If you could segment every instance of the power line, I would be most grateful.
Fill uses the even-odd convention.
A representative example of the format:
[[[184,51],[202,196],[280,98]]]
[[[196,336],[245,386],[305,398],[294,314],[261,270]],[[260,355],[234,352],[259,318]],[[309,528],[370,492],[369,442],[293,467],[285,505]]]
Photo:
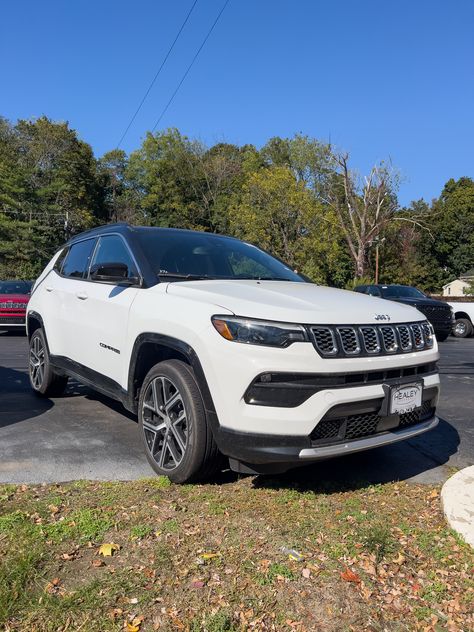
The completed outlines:
[[[117,149],[119,148],[144,103],[155,83],[162,70],[172,51],[192,13],[198,1],[199,0],[194,0],[194,1],[178,31],[160,66],[133,115],[130,120],[117,145]]]
[[[206,35],[188,67],[182,77],[175,90],[171,96],[168,102],[162,111],[152,130],[153,133],[157,127],[171,104],[190,71],[196,60],[211,34],[230,0],[226,0],[212,25]]]

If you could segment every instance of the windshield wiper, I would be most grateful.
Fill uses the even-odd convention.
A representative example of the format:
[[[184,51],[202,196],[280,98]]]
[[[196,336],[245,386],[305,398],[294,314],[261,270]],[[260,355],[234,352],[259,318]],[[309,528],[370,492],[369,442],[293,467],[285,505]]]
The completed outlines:
[[[216,278],[208,275],[187,274],[179,273],[166,272],[168,273],[157,273],[158,278],[173,278],[181,280],[203,280],[214,279]]]

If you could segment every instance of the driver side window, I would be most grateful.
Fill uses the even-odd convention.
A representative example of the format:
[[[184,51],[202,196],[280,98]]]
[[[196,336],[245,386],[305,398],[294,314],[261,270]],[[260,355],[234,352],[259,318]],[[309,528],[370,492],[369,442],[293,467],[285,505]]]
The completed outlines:
[[[115,235],[101,236],[94,254],[90,269],[90,274],[98,269],[99,266],[106,264],[125,264],[128,269],[128,278],[137,277],[138,271],[136,266],[129,251],[121,237]]]

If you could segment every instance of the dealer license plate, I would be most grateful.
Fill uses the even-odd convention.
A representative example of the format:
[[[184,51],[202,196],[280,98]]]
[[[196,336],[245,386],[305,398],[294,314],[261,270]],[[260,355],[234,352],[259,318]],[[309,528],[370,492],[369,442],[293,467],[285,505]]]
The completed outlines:
[[[423,386],[421,382],[396,387],[392,387],[390,399],[390,414],[401,414],[408,413],[422,406],[422,396]]]

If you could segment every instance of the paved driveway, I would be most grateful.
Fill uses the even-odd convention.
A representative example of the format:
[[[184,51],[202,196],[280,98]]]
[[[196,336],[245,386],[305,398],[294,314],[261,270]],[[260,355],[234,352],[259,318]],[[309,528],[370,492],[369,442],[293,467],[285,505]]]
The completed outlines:
[[[78,479],[123,480],[138,478],[154,474],[143,455],[135,419],[118,404],[78,384],[71,384],[64,397],[47,400],[38,399],[30,390],[26,370],[27,345],[25,336],[0,334],[0,482],[28,483],[65,481]],[[442,419],[437,429],[411,441],[306,467],[286,476],[340,481],[341,485],[353,485],[360,481],[381,482],[400,479],[408,479],[424,482],[442,481],[449,475],[451,466],[460,468],[474,463],[474,338],[463,340],[451,338],[441,345],[441,377],[443,389],[439,413]]]

